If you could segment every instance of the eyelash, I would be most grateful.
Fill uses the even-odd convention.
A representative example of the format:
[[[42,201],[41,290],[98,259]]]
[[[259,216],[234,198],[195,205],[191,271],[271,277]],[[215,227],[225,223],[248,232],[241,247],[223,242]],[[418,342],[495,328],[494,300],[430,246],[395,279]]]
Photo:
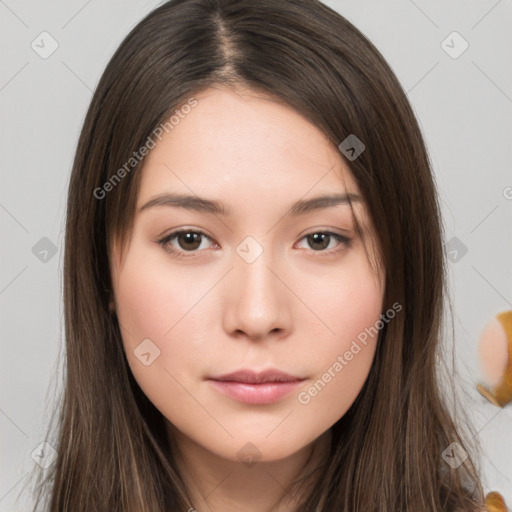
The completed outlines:
[[[192,257],[196,257],[196,253],[201,252],[197,250],[187,251],[179,250],[170,245],[171,240],[184,233],[191,233],[198,234],[207,238],[210,239],[208,235],[200,230],[184,229],[180,229],[168,234],[157,242],[165,251],[180,259]],[[352,239],[342,235],[329,231],[313,231],[303,236],[300,240],[314,234],[324,234],[334,238],[340,243],[338,248],[334,249],[316,251],[311,249],[310,251],[317,257],[330,256],[339,252],[351,246]]]

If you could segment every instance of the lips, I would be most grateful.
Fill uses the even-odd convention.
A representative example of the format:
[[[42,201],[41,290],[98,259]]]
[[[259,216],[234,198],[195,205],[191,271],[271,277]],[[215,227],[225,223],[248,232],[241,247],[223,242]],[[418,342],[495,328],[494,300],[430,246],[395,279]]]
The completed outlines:
[[[211,377],[212,380],[224,382],[239,382],[251,384],[257,384],[271,382],[292,382],[302,380],[302,378],[294,376],[278,370],[271,370],[273,369],[261,372],[257,372],[250,370],[242,370],[216,377]]]
[[[274,369],[258,372],[250,370],[242,370],[227,374],[209,378],[207,379],[215,390],[227,396],[240,402],[251,404],[268,404],[277,402],[299,386],[305,379]]]

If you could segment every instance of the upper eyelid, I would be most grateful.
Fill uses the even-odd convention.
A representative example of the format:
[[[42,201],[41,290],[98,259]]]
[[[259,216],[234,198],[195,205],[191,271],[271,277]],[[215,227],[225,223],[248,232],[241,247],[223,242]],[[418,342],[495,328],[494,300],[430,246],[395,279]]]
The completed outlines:
[[[195,233],[205,237],[212,241],[216,241],[212,237],[205,232],[199,229],[185,228],[180,228],[159,239],[160,243],[164,242],[168,243],[169,242],[178,236],[183,233]],[[351,240],[350,236],[340,234],[328,229],[317,228],[307,232],[299,237],[299,241],[312,234],[319,233],[328,234],[335,237],[339,242],[344,243]],[[186,251],[179,249],[175,250],[191,254],[202,251],[197,250],[191,251]],[[316,252],[329,252],[327,251],[313,251]]]
[[[180,228],[168,234],[163,236],[159,239],[160,241],[165,240],[170,240],[183,233],[194,233],[199,234],[211,240],[215,240],[213,238],[205,232],[199,229],[184,228]]]
[[[194,228],[180,228],[163,236],[159,239],[168,239],[178,235],[182,233],[196,233],[206,237],[210,239],[214,238],[204,231],[200,229]],[[339,236],[343,238],[349,238],[349,236],[338,233],[332,230],[332,228],[316,228],[301,235],[300,238],[301,239],[311,234],[320,233],[325,233]]]

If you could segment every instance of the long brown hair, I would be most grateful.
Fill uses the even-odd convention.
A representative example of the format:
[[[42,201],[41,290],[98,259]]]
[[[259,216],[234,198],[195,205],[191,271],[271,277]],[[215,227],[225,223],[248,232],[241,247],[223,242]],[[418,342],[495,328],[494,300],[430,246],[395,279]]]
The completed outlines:
[[[108,307],[112,292],[109,265],[112,239],[125,240],[131,230],[143,161],[130,161],[158,126],[196,94],[212,85],[243,86],[270,95],[291,106],[325,133],[335,148],[352,133],[365,144],[365,150],[356,160],[345,159],[367,204],[377,237],[386,274],[384,310],[397,302],[404,310],[381,330],[373,365],[363,389],[347,413],[333,427],[332,451],[312,492],[302,500],[299,510],[311,512],[356,511],[475,511],[482,504],[482,490],[472,451],[443,393],[439,372],[446,286],[442,225],[435,186],[423,138],[406,95],[388,64],[371,42],[342,16],[315,0],[171,0],[150,13],[132,30],[111,59],[95,91],[78,143],[69,187],[65,244],[64,283],[66,373],[56,441],[57,459],[40,491],[39,499],[46,495],[48,511],[165,512],[189,509],[190,503],[170,448],[162,415],[148,400],[132,376],[123,349],[118,321]],[[455,442],[470,455],[457,469],[446,463],[442,452]]]

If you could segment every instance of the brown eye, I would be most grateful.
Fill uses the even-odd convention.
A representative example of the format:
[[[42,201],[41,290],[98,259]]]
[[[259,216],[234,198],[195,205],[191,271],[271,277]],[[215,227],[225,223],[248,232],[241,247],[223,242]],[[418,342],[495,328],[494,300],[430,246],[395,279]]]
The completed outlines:
[[[208,248],[208,241],[211,241],[210,237],[201,231],[189,230],[179,230],[169,234],[157,242],[167,251],[179,257],[186,256],[195,256],[197,253],[201,253],[203,249]],[[206,241],[206,245],[202,243]]]
[[[176,238],[181,249],[186,250],[194,250],[198,248],[201,243],[201,239],[202,235],[200,233],[192,232],[182,232],[177,235]]]
[[[326,249],[329,245],[330,239],[330,235],[326,233],[315,233],[307,235],[307,239],[309,246],[313,249],[318,250],[322,250]]]
[[[313,252],[327,255],[332,254],[347,248],[351,246],[351,239],[345,236],[329,231],[323,232],[315,232],[305,235],[301,240],[306,242],[307,246],[306,248]]]

